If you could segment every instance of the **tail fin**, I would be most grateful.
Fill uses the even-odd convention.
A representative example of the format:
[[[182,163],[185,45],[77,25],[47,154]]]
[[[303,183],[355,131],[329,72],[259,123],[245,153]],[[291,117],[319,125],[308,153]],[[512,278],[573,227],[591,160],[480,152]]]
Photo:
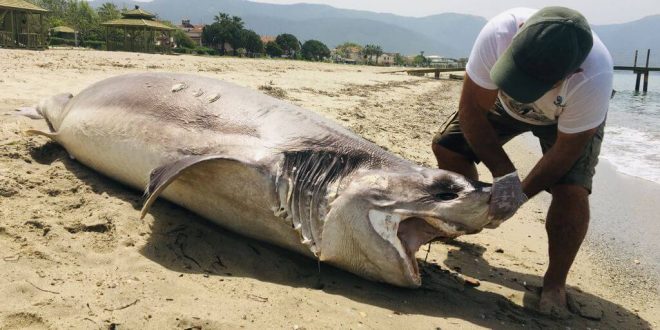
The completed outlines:
[[[14,115],[23,116],[27,117],[31,119],[44,119],[44,118],[39,112],[36,107],[32,106],[34,107],[22,107],[16,108],[14,113],[7,113],[10,115]]]
[[[69,93],[62,93],[49,98],[42,100],[37,108],[38,113],[42,115],[46,121],[48,125],[51,132],[56,132],[59,128],[67,112],[66,107],[69,102],[73,97],[73,95]]]
[[[16,108],[14,113],[8,113],[11,115],[15,115],[24,116],[33,119],[44,119],[48,125],[51,132],[56,132],[60,126],[62,121],[66,115],[66,106],[73,97],[73,95],[69,93],[63,93],[42,100],[37,106]]]

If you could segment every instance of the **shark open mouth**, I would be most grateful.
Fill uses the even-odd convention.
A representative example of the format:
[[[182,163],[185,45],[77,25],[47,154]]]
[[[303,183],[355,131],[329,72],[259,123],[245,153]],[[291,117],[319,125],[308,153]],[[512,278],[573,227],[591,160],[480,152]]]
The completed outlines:
[[[421,285],[421,280],[419,267],[415,255],[422,245],[437,239],[449,239],[457,237],[467,233],[478,232],[465,227],[463,224],[456,223],[439,219],[433,216],[424,216],[414,215],[404,216],[400,213],[394,213],[384,212],[377,210],[369,210],[369,217],[372,227],[385,241],[390,243],[395,250],[402,263],[403,269],[402,286],[406,286],[415,287]]]
[[[459,235],[446,232],[436,226],[434,226],[426,220],[421,218],[414,217],[400,221],[397,232],[397,236],[400,241],[407,256],[415,277],[419,278],[419,267],[415,255],[422,245],[426,244],[437,238],[451,238]],[[431,220],[434,222],[441,222],[437,220]]]

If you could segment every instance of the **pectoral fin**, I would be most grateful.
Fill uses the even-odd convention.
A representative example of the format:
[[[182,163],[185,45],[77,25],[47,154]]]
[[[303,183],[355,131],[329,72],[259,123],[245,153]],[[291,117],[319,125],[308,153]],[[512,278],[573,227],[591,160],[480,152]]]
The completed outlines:
[[[140,218],[144,218],[152,205],[158,197],[167,187],[171,183],[187,170],[206,162],[219,161],[235,161],[250,166],[257,166],[256,162],[236,157],[230,157],[222,155],[207,155],[205,156],[192,156],[186,157],[172,163],[164,165],[153,170],[150,176],[150,181],[145,191],[145,202],[142,208]]]

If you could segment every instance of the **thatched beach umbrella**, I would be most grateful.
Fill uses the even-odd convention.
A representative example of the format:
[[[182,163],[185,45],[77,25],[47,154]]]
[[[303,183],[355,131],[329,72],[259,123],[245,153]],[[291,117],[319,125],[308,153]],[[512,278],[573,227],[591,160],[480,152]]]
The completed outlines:
[[[156,39],[158,33],[159,35],[159,41],[164,50],[170,46],[170,32],[175,29],[155,20],[155,15],[141,9],[135,5],[135,9],[122,13],[122,18],[102,23],[106,28],[106,46],[108,50],[121,50],[139,52],[152,52],[156,50]],[[115,40],[110,40],[109,33],[110,28],[122,29],[124,33],[123,42]],[[161,38],[164,33],[166,39]]]
[[[63,39],[68,39],[67,36],[72,37],[73,37],[75,47],[76,46],[78,46],[78,31],[70,27],[66,26],[56,26],[58,27],[54,27],[49,30],[52,37],[53,36],[57,36],[62,38]],[[53,45],[52,42],[51,45]]]

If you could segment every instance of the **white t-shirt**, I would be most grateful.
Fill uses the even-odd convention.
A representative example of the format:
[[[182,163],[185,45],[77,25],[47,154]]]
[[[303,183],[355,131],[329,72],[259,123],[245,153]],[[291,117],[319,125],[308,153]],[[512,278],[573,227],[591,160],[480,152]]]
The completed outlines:
[[[570,76],[559,86],[549,91],[538,100],[530,104],[524,104],[514,101],[500,90],[499,97],[505,110],[515,119],[534,125],[552,125],[557,124],[559,131],[566,133],[578,133],[597,127],[605,120],[612,91],[613,63],[609,52],[599,38],[593,32],[593,48],[581,66],[581,71]],[[527,19],[538,10],[525,8],[516,8],[507,11],[491,19],[481,31],[475,42],[466,67],[467,74],[475,83],[483,88],[492,90],[499,89],[490,78],[490,71],[499,57],[508,48],[515,34]]]

